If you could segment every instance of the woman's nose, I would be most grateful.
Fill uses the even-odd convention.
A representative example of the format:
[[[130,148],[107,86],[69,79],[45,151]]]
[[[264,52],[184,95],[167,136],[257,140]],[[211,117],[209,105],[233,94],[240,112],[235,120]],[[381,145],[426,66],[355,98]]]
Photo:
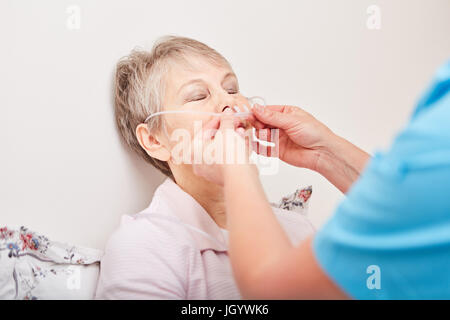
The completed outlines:
[[[228,108],[229,108],[233,110],[233,108],[231,106],[227,105],[226,106],[225,105],[221,111],[222,112],[223,112]]]
[[[234,108],[238,103],[237,104],[237,99],[235,99],[235,97],[228,95],[230,94],[224,94],[226,95],[221,95],[217,97],[216,103],[217,103],[215,108],[216,108],[215,112],[222,112],[226,110],[224,109],[230,108],[234,111],[235,111]]]
[[[220,102],[216,111],[217,112],[222,112],[229,108],[234,112],[235,112],[235,106],[239,105],[238,104],[238,102],[234,99],[230,99],[230,97],[227,98],[229,99],[225,99]]]

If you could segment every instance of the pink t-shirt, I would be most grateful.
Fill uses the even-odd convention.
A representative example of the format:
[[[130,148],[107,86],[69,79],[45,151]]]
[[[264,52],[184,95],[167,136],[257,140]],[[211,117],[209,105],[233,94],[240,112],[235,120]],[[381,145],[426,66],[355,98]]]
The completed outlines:
[[[228,254],[228,232],[220,228],[197,201],[168,178],[157,188],[150,206],[137,214],[123,216],[120,226],[109,239],[101,263],[101,270],[96,295],[96,299],[240,299],[241,296],[234,280]],[[303,215],[277,208],[272,209],[293,243],[296,244],[315,231],[312,225]]]

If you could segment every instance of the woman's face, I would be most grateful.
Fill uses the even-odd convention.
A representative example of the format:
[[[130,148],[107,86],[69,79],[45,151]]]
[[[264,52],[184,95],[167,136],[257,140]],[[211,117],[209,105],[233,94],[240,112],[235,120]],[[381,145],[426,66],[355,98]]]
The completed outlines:
[[[188,58],[191,65],[187,66],[180,62],[176,62],[172,64],[166,77],[165,88],[165,95],[163,99],[163,110],[188,110],[212,112],[222,112],[226,106],[250,106],[247,100],[239,91],[238,81],[236,76],[229,66],[213,64],[203,57],[192,56]],[[182,128],[189,129],[195,120],[201,120],[205,123],[211,119],[212,115],[192,114],[184,113],[182,114],[170,114],[164,115],[167,127],[170,129]]]
[[[180,62],[174,62],[171,66],[165,80],[165,94],[163,98],[163,110],[187,110],[213,112],[220,113],[227,107],[239,106],[244,111],[243,106],[249,107],[249,101],[239,91],[238,81],[235,74],[228,65],[221,65],[215,64],[202,57],[190,56],[188,66]],[[208,114],[194,113],[181,113],[177,114],[166,114],[162,115],[170,138],[175,130],[180,129],[187,130],[193,139],[195,133],[194,128],[194,122],[205,124],[211,120],[214,116]],[[245,121],[241,121],[245,129],[250,128],[250,124]]]

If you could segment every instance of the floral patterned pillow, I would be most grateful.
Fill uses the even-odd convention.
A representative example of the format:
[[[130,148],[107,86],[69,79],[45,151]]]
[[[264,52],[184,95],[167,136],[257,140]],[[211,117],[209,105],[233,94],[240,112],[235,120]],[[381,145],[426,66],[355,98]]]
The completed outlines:
[[[99,265],[102,254],[99,250],[87,248],[51,241],[45,236],[32,231],[24,227],[13,228],[0,226],[0,299],[92,299],[95,292],[99,271]]]
[[[295,212],[299,213],[306,216],[308,212],[308,208],[309,200],[312,194],[312,185],[307,187],[298,189],[292,194],[285,196],[277,203],[270,203],[275,207]]]

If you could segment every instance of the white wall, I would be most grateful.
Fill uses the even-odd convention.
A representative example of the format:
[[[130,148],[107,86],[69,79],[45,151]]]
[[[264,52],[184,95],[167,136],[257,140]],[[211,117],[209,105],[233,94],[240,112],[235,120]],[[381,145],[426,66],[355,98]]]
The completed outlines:
[[[0,146],[0,224],[27,225],[56,239],[83,245],[102,248],[109,234],[117,225],[121,215],[136,212],[149,204],[153,191],[164,177],[125,150],[114,128],[111,98],[112,73],[115,62],[135,46],[151,47],[153,41],[161,35],[174,34],[192,37],[213,46],[230,60],[240,79],[241,89],[250,95],[262,95],[269,103],[298,105],[304,107],[337,132],[370,152],[386,146],[408,117],[420,92],[425,88],[434,70],[450,56],[450,1],[446,0],[354,0],[338,1],[334,0],[294,1],[283,0],[221,1],[194,0],[186,1],[145,1],[77,0],[39,1],[9,0],[0,2],[1,67],[0,90],[1,105]],[[278,176],[262,177],[265,187],[272,202],[301,185],[313,184],[314,190],[310,211],[313,222],[319,227],[330,215],[342,195],[317,174],[283,165]],[[366,25],[368,5],[377,4],[381,10],[381,30],[369,30]],[[70,30],[66,25],[69,15],[65,10],[71,5],[77,5],[81,10],[80,30]]]

